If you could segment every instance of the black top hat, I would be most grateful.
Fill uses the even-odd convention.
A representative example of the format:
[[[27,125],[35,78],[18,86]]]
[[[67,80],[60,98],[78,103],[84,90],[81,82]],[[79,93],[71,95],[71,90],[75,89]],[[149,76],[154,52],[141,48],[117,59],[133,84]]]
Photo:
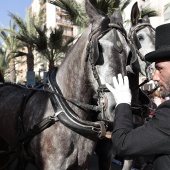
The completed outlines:
[[[145,55],[145,59],[148,61],[153,62],[160,60],[170,60],[170,24],[163,24],[165,25],[161,25],[156,28],[155,46],[155,51],[153,51]]]

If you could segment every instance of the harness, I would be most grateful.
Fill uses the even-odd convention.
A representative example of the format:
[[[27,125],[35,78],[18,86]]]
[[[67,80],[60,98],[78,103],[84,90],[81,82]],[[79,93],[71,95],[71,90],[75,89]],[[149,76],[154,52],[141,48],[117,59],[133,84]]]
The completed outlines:
[[[31,153],[27,150],[27,144],[37,135],[54,124],[59,121],[67,127],[76,132],[80,134],[88,136],[92,136],[100,138],[104,137],[106,133],[106,126],[104,122],[103,121],[91,122],[83,120],[75,113],[73,111],[66,102],[66,100],[62,95],[58,85],[56,81],[55,80],[55,72],[50,75],[49,76],[49,80],[48,80],[50,88],[51,89],[46,89],[42,86],[36,89],[32,88],[30,93],[23,95],[21,106],[18,112],[17,119],[17,140],[15,146],[6,151],[0,151],[0,155],[9,155],[12,157],[9,161],[5,166],[1,167],[0,168],[0,169],[4,169],[8,166],[12,164],[17,158],[19,159],[18,164],[16,170],[17,170],[18,166],[23,166],[19,164],[21,160],[22,162],[22,156],[25,152],[27,154],[27,158],[31,161],[30,162],[34,163],[34,158]],[[38,91],[42,91],[46,92],[50,94],[50,99],[52,103],[55,113],[55,114],[47,117],[38,122],[38,123],[31,128],[26,131],[23,124],[23,114],[26,106],[31,97],[37,93]],[[28,88],[26,87],[21,87],[24,88]]]

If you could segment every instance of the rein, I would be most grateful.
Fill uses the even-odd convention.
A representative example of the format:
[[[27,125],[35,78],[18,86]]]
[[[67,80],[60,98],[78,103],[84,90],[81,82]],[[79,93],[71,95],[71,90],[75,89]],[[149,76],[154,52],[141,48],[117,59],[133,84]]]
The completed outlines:
[[[52,91],[54,91],[54,94],[50,96],[53,104],[54,102],[53,107],[56,113],[55,114],[58,118],[61,123],[62,123],[67,127],[76,132],[81,134],[95,137],[102,138],[105,136],[106,132],[107,125],[102,121],[92,122],[84,120],[81,119],[70,107],[67,103],[65,99],[62,97],[60,96],[63,96],[59,87],[55,79],[55,73],[53,72],[49,77],[49,85]]]

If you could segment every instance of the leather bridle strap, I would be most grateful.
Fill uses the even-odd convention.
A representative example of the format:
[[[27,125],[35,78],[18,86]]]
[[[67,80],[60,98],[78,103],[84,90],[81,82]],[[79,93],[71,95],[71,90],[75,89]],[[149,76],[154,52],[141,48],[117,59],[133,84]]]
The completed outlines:
[[[51,89],[55,92],[51,97],[51,98],[55,112],[61,111],[59,115],[58,113],[57,119],[58,117],[59,121],[67,127],[73,130],[74,131],[84,135],[87,134],[85,135],[101,138],[105,136],[106,132],[106,123],[102,121],[93,122],[81,119],[69,106],[64,98],[60,97],[60,95],[62,96],[61,90],[60,89],[56,81],[56,76],[55,78],[56,73],[54,71],[49,77],[49,84]],[[59,95],[54,95],[56,94],[61,94]]]

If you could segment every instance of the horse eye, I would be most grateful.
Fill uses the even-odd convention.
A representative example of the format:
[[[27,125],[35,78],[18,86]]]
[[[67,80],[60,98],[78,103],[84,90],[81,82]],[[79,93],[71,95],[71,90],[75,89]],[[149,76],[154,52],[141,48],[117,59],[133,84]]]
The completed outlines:
[[[139,35],[138,38],[139,42],[140,41],[144,39],[143,36]]]

